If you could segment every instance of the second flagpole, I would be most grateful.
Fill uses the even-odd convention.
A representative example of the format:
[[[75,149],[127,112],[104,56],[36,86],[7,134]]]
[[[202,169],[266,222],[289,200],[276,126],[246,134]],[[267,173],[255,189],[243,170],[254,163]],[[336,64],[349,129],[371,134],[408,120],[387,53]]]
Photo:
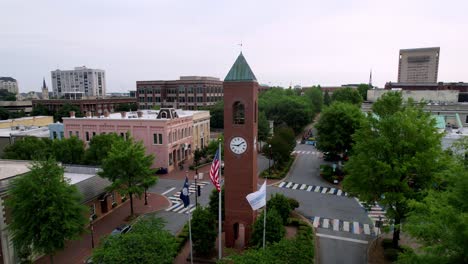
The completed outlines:
[[[218,245],[219,249],[218,256],[219,261],[222,257],[222,203],[222,188],[221,184],[222,170],[222,162],[221,139],[219,139],[219,160],[220,164],[219,169],[219,178],[218,178],[220,189],[218,193],[219,200],[218,217],[218,233],[219,231],[218,238]]]

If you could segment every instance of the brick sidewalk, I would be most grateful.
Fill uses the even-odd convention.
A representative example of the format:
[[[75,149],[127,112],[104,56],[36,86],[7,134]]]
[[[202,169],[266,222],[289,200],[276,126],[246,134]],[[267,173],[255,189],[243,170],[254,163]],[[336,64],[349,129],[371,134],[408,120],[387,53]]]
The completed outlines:
[[[87,257],[91,255],[91,237],[88,227],[88,232],[82,235],[81,239],[67,242],[64,250],[57,253],[54,257],[54,263],[59,264],[82,264]],[[94,236],[95,246],[97,246],[101,237],[109,234],[116,227],[121,224],[126,222],[126,218],[130,215],[130,204],[128,200],[125,203],[113,210],[108,214],[94,223]],[[164,196],[153,193],[148,193],[148,205],[144,206],[144,196],[143,199],[134,198],[134,210],[135,214],[140,215],[160,210],[168,207],[170,203]],[[43,256],[34,263],[41,264],[51,263],[48,256]]]

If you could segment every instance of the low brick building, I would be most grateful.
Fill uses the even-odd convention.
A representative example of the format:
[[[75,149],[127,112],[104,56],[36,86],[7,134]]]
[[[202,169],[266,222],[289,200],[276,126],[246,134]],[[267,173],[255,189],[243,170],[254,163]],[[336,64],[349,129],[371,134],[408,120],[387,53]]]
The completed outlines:
[[[136,104],[136,98],[129,97],[117,98],[110,98],[91,99],[71,100],[60,99],[40,100],[32,100],[32,104],[33,108],[39,106],[37,105],[42,105],[50,111],[58,111],[63,105],[67,104],[74,105],[79,107],[81,112],[85,114],[89,112],[93,115],[102,115],[106,110],[111,113],[115,111],[115,110],[119,104]]]

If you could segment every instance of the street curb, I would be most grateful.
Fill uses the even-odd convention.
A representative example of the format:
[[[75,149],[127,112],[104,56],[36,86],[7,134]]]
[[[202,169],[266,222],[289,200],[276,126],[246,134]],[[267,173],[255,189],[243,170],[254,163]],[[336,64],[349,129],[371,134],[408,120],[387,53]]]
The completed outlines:
[[[278,184],[276,183],[281,182],[286,180],[290,177],[290,173],[292,169],[296,166],[297,158],[296,154],[295,156],[294,154],[294,159],[293,163],[290,167],[290,168],[288,172],[284,178],[278,180],[278,182],[274,183],[273,183],[267,186],[272,186]]]

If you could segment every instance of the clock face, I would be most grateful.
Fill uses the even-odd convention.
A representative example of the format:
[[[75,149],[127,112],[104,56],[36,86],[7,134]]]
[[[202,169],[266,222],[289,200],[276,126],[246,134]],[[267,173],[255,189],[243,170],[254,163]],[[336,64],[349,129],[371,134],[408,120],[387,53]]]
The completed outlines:
[[[240,154],[244,153],[247,149],[247,143],[245,139],[241,137],[235,137],[231,139],[230,144],[230,148],[232,152],[236,154]]]

